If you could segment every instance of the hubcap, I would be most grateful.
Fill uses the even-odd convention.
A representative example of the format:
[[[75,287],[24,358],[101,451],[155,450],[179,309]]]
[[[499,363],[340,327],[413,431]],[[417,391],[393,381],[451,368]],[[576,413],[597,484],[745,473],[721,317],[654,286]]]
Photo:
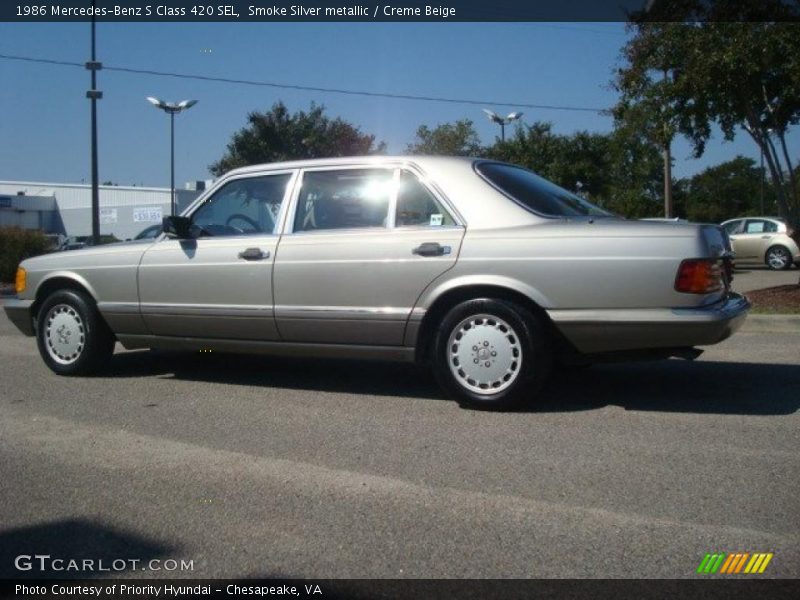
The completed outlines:
[[[508,323],[492,315],[482,314],[468,317],[456,326],[450,336],[448,344],[448,361],[449,367],[455,378],[462,386],[473,392],[484,395],[493,394],[508,388],[519,375],[523,359],[519,336]]]
[[[83,322],[77,311],[71,306],[64,304],[59,304],[50,309],[46,318],[44,330],[45,345],[49,355],[57,362],[61,364],[71,364],[79,358],[85,346],[85,330]]]
[[[769,265],[774,269],[781,269],[785,268],[788,261],[788,258],[783,250],[779,249],[772,249],[768,254],[767,260]]]

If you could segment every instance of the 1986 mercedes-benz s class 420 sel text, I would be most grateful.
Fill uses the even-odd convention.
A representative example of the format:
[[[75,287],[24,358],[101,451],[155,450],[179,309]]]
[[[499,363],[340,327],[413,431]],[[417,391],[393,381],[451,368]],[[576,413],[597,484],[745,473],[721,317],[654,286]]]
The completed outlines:
[[[112,354],[115,340],[127,348],[211,349],[223,352],[256,352],[287,355],[389,359],[430,363],[444,389],[465,405],[503,409],[534,401],[553,364],[585,364],[608,358],[696,356],[695,346],[713,344],[727,338],[742,322],[750,305],[745,298],[730,292],[730,243],[720,228],[713,225],[628,221],[616,217],[521,167],[480,159],[432,157],[371,157],[300,161],[249,167],[229,172],[179,216],[164,218],[164,233],[153,239],[59,253],[24,260],[17,275],[17,298],[6,301],[5,311],[21,331],[37,338],[42,358],[54,372],[65,375],[90,373]]]

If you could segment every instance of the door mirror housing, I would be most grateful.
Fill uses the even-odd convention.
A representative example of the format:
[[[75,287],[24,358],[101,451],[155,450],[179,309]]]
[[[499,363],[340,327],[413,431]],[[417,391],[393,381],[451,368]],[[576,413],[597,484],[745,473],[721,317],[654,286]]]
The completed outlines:
[[[191,219],[187,217],[177,216],[165,216],[162,221],[162,229],[164,233],[171,238],[184,239],[188,239],[191,237],[190,233]]]

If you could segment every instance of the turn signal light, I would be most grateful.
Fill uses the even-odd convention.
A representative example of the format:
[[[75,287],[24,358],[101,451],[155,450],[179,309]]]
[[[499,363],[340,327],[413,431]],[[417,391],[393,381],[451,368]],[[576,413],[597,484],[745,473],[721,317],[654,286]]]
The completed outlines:
[[[714,292],[723,288],[722,271],[721,267],[715,259],[691,259],[682,261],[679,267],[675,283],[675,288],[678,292],[700,294],[705,294]]]
[[[16,294],[21,294],[26,289],[27,283],[27,273],[25,269],[21,267],[18,267],[15,278],[15,290]]]

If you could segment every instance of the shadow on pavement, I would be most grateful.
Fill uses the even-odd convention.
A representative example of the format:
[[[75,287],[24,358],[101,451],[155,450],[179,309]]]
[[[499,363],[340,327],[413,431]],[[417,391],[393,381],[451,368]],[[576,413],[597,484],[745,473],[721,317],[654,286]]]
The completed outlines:
[[[153,559],[166,556],[176,549],[135,534],[123,532],[93,521],[82,519],[69,519],[0,531],[0,579],[15,578],[26,579],[57,578],[81,578],[106,577],[114,573],[123,574],[135,566],[129,559],[139,560],[138,570]],[[75,559],[80,567],[83,559],[93,560],[92,569],[78,571],[70,568],[68,561]],[[36,559],[36,555],[49,555],[49,559]],[[115,563],[117,567],[126,567],[121,570],[113,569],[114,561],[127,561]],[[50,563],[54,559],[64,559],[63,563]],[[101,571],[98,561],[102,561],[102,567],[111,570]],[[17,561],[25,570],[18,570],[15,565]],[[40,570],[43,562],[46,569]]]
[[[755,415],[779,415],[796,413],[800,407],[800,365],[703,361],[692,362],[675,360],[598,365],[590,369],[556,369],[539,400],[528,412],[554,412],[598,409],[608,405],[619,406],[627,410]],[[159,376],[190,381],[340,393],[422,398],[446,400],[429,370],[415,365],[376,362],[279,358],[245,355],[209,355],[152,351],[118,353],[103,377]]]

